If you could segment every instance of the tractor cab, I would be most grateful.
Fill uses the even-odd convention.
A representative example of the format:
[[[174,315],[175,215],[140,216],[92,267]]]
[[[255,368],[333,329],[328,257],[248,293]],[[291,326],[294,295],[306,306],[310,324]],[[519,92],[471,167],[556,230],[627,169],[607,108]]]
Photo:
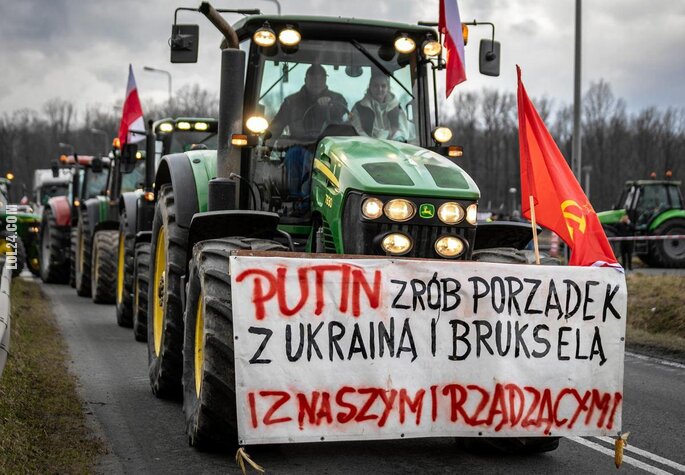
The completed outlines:
[[[680,182],[675,181],[640,180],[627,182],[615,209],[624,209],[635,226],[637,230],[647,229],[654,219],[662,213],[668,210],[675,209],[679,210],[683,209],[683,200],[679,188]]]

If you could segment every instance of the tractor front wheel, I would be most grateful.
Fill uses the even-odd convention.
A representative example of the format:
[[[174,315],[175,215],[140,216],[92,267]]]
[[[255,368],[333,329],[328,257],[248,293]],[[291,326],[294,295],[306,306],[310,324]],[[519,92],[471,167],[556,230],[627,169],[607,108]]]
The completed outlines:
[[[50,283],[66,283],[69,277],[69,273],[70,263],[68,258],[69,252],[65,252],[70,248],[70,229],[65,227],[61,227],[57,225],[56,218],[49,206],[46,206],[43,216],[41,225],[40,244],[41,253],[40,258],[40,276],[43,282]]]
[[[134,295],[133,312],[133,330],[135,341],[147,342],[148,325],[147,316],[148,292],[150,265],[150,243],[141,243],[136,246],[135,254],[134,273],[134,287],[133,291]]]
[[[125,210],[120,217],[120,227],[118,235],[118,239],[116,293],[116,316],[118,325],[124,327],[131,327],[132,323],[134,258],[135,235],[127,232],[128,226],[126,225],[127,219]]]
[[[195,246],[190,264],[188,288],[185,311],[185,327],[183,353],[183,406],[189,443],[195,447],[204,449],[229,448],[231,444],[237,444],[236,388],[231,295],[231,279],[229,271],[229,258],[231,251],[244,250],[269,251],[288,251],[286,247],[273,240],[236,238],[202,241]]]

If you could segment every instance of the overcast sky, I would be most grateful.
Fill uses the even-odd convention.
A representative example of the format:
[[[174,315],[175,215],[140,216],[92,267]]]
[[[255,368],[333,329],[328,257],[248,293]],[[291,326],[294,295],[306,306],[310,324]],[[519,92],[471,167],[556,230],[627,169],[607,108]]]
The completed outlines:
[[[199,14],[180,12],[178,22],[200,24],[200,61],[196,64],[170,65],[168,44],[174,9],[179,6],[196,7],[200,1],[144,0],[0,0],[0,63],[3,68],[0,78],[0,114],[26,107],[39,109],[46,100],[57,97],[74,102],[81,111],[86,104],[112,105],[122,101],[125,92],[128,64],[132,62],[141,98],[164,100],[167,96],[167,80],[165,75],[142,71],[145,65],[171,71],[174,90],[186,84],[198,83],[209,90],[218,91],[220,34]],[[630,111],[649,106],[685,107],[685,2],[669,0],[584,0],[583,5],[583,88],[602,78],[610,83],[616,96],[624,98]],[[462,91],[488,87],[515,93],[515,64],[521,65],[527,90],[532,97],[548,96],[558,102],[571,103],[573,95],[574,0],[460,0],[459,5],[462,21],[490,21],[496,24],[496,39],[502,43],[502,75],[496,79],[477,74],[477,49],[480,38],[489,37],[490,31],[485,27],[472,28],[467,53],[468,81],[457,87],[452,98]],[[344,0],[280,0],[284,14],[309,14],[379,19],[414,23],[420,20],[437,21],[438,0]],[[252,0],[242,3],[214,0],[216,8],[256,7],[267,13],[275,13],[275,3],[265,0]],[[239,17],[228,15],[228,20],[233,23]]]

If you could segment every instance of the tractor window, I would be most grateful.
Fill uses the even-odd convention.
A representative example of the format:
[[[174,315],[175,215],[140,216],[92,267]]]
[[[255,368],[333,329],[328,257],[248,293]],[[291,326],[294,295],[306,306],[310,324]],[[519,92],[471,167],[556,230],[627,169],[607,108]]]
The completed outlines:
[[[89,168],[86,172],[85,184],[84,184],[86,188],[85,193],[84,200],[89,199],[95,197],[99,195],[103,195],[105,191],[107,183],[107,174],[104,170],[99,173],[93,173]]]
[[[668,196],[666,187],[663,185],[649,185],[642,188],[637,207],[637,224],[639,225],[648,223],[651,219],[664,210],[668,208]]]
[[[674,186],[668,186],[668,192],[670,199],[670,207],[676,209],[682,209],[683,207],[682,202],[682,198],[679,191],[678,187]]]
[[[121,193],[129,192],[134,191],[143,187],[145,178],[145,160],[139,159],[136,163],[135,167],[130,173],[122,174]]]

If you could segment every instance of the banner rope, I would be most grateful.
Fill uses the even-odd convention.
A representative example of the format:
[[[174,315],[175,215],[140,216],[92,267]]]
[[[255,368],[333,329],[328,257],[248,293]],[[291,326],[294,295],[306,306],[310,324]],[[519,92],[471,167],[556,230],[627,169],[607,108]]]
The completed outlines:
[[[253,468],[257,471],[261,473],[265,472],[264,468],[252,460],[249,455],[244,449],[243,447],[239,447],[236,453],[235,459],[241,470],[243,475],[246,475],[245,461]]]

